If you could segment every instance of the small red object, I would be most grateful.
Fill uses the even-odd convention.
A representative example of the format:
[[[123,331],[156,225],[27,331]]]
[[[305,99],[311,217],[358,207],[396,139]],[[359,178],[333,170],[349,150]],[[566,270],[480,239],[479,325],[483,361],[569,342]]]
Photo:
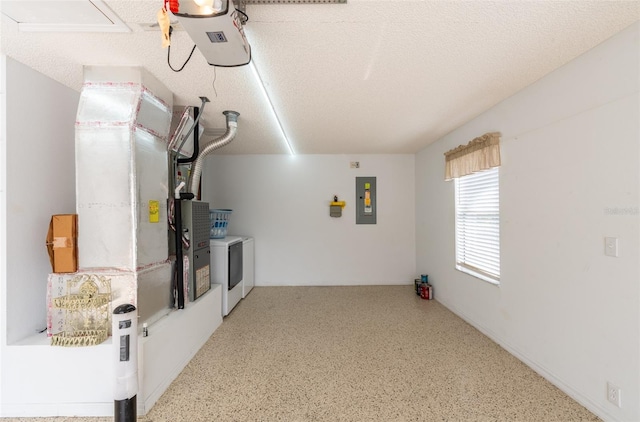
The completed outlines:
[[[171,13],[177,13],[179,10],[179,0],[168,0],[169,5]]]
[[[429,287],[426,283],[422,283],[420,287],[420,295],[422,299],[426,299],[426,300],[430,299],[429,293],[430,293]]]

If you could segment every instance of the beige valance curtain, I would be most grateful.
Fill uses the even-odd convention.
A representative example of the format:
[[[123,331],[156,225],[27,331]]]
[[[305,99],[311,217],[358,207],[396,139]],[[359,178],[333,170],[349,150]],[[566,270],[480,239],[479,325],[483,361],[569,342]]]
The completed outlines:
[[[464,176],[479,171],[499,166],[501,164],[499,143],[501,133],[492,131],[474,139],[466,145],[459,146],[445,153],[445,180]]]

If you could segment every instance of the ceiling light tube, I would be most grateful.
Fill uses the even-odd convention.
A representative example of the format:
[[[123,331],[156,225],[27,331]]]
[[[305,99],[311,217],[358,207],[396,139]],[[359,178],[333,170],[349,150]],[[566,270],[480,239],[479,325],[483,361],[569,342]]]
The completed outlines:
[[[271,100],[267,92],[262,79],[255,65],[255,59],[251,59],[250,66],[253,70],[259,83],[261,89],[263,94],[267,100],[281,133],[284,141],[289,152],[292,157],[295,153],[290,142],[289,141],[283,128],[277,113]]]

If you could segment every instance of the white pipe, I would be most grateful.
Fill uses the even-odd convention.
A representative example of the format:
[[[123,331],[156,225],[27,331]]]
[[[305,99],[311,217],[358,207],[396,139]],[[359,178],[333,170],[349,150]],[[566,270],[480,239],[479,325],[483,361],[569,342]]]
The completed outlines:
[[[179,185],[176,188],[174,192],[174,198],[176,199],[180,199],[180,193],[181,189],[185,186],[185,182],[183,181],[181,181]]]

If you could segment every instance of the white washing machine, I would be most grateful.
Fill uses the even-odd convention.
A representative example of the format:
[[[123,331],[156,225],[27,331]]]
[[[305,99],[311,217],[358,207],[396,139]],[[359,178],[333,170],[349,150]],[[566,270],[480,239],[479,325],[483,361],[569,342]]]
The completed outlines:
[[[243,300],[255,285],[255,272],[254,249],[255,251],[254,242],[254,238],[243,236],[243,270],[242,293]]]
[[[227,316],[243,297],[243,238],[238,236],[228,236],[223,239],[210,239],[211,261],[211,283],[222,285],[222,315]]]

